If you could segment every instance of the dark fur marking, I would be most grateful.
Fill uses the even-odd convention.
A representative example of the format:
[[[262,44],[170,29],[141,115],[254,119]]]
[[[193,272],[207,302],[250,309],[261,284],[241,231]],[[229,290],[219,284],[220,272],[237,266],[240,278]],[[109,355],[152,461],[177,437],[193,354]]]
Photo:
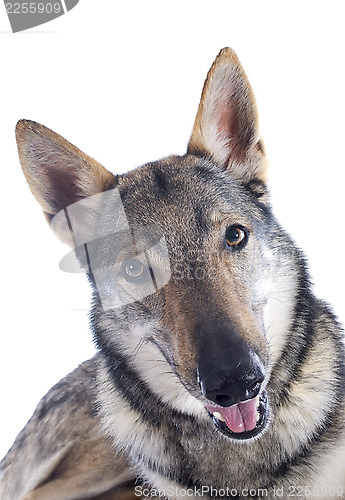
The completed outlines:
[[[258,179],[254,179],[249,182],[245,184],[244,185],[245,189],[258,199],[268,194],[268,191],[266,186],[263,182]]]
[[[208,226],[207,222],[203,209],[199,206],[195,206],[194,208],[195,220],[197,228],[198,234],[200,236],[203,234],[207,235],[208,230]]]
[[[43,420],[51,411],[62,406],[69,401],[71,395],[68,391],[68,388],[66,384],[61,384],[56,387],[56,392],[57,398],[49,398],[49,400],[43,400],[42,403],[43,403],[38,414],[39,420]],[[55,391],[50,395],[53,396]]]
[[[260,153],[261,152],[264,156],[265,152],[265,151],[262,140],[260,138],[259,141],[257,143],[257,147]]]
[[[171,188],[169,181],[169,180],[162,171],[162,170],[157,168],[153,171],[155,186],[155,192],[161,197],[166,197],[170,194]]]
[[[294,314],[295,321],[291,326],[291,330],[297,333],[290,340],[289,344],[285,346],[277,363],[275,371],[283,370],[289,374],[289,378],[285,383],[281,383],[279,390],[280,404],[287,404],[289,400],[288,396],[291,385],[299,376],[309,351],[313,344],[313,333],[314,329],[313,320],[317,312],[315,309],[314,301],[308,289],[309,284],[309,280],[303,259],[301,258],[300,262],[301,274],[298,285],[297,297]],[[273,372],[271,377],[276,378]]]
[[[138,412],[142,412],[142,416],[144,420],[155,427],[160,427],[160,419],[155,409],[161,405],[159,399],[151,392],[147,386],[137,375],[129,365],[125,357],[115,350],[110,348],[103,340],[95,329],[95,336],[97,344],[101,351],[104,355],[111,374],[114,385],[123,396],[132,409]]]
[[[287,402],[286,394],[288,394],[292,383],[299,377],[306,358],[310,350],[313,346],[313,338],[314,328],[313,321],[317,313],[314,302],[308,290],[308,278],[305,271],[299,279],[297,298],[294,315],[295,320],[290,329],[298,334],[291,337],[289,344],[284,347],[277,365],[279,370],[282,368],[289,374],[289,380],[280,386],[282,391],[284,388],[285,397],[282,398]]]
[[[195,171],[198,176],[208,183],[210,183],[211,184],[214,179],[214,172],[210,171],[209,165],[196,165],[195,167]],[[219,167],[218,167],[219,169],[221,168]]]
[[[37,409],[37,418],[40,420],[44,419],[50,412],[55,411],[64,410],[64,404],[68,402],[76,410],[80,407],[87,407],[84,403],[89,400],[89,394],[85,393],[85,386],[81,383],[76,385],[75,381],[71,380],[72,373],[61,381],[56,384],[46,396],[46,397],[42,399]],[[90,391],[92,390],[93,378],[92,370],[84,367],[84,372],[85,378],[89,379]],[[95,416],[95,409],[91,407],[88,408],[88,412],[91,416]]]

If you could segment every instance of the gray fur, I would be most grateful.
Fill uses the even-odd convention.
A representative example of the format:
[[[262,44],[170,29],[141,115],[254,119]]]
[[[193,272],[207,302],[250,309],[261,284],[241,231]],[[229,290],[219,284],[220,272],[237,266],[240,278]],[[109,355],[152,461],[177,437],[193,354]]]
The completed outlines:
[[[170,157],[143,166],[117,178],[55,133],[33,122],[20,121],[16,130],[21,163],[30,186],[50,222],[63,209],[83,198],[115,188],[119,191],[129,226],[136,238],[138,255],[152,247],[147,227],[163,235],[169,258],[156,250],[149,253],[157,291],[117,308],[103,308],[100,289],[111,295],[115,275],[129,295],[145,284],[125,278],[123,267],[128,249],[119,246],[126,238],[108,239],[97,250],[97,280],[89,267],[88,274],[94,294],[90,319],[99,354],[59,382],[43,399],[0,466],[0,499],[5,500],[38,500],[117,499],[145,493],[144,487],[152,487],[152,492],[172,499],[187,495],[192,498],[221,496],[254,497],[344,498],[345,479],[344,370],[343,334],[329,307],[313,296],[304,257],[273,216],[265,183],[265,156],[258,131],[255,103],[249,83],[233,50],[223,49],[208,74],[187,155]],[[204,407],[209,404],[199,380],[199,369],[204,348],[210,352],[223,336],[227,341],[220,343],[219,360],[224,354],[236,362],[235,337],[254,354],[265,374],[259,394],[267,393],[268,424],[251,437],[242,438],[222,433]],[[234,249],[224,242],[227,228],[234,226],[246,229],[246,243]],[[116,216],[107,210],[87,219],[86,230]],[[60,238],[66,241],[66,227],[51,225]],[[169,267],[170,279],[162,287],[156,285]],[[59,194],[65,182],[64,196]],[[87,265],[79,254],[81,265]]]

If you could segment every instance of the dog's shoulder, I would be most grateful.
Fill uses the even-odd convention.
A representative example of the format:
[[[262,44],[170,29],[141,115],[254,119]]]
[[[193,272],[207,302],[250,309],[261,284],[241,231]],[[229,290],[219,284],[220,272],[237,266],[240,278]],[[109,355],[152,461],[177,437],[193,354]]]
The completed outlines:
[[[0,465],[0,497],[8,499],[26,498],[26,494],[35,491],[35,498],[51,498],[51,491],[57,488],[62,481],[65,495],[69,499],[69,483],[74,493],[74,489],[82,486],[83,494],[106,491],[121,479],[125,482],[131,479],[125,459],[119,454],[114,453],[111,443],[104,438],[98,427],[97,413],[94,401],[95,375],[97,369],[98,355],[83,363],[59,382],[42,398],[29,422],[19,434],[11,449]],[[21,470],[21,475],[14,474],[14,462],[17,470]],[[91,462],[93,465],[91,474],[89,466]],[[97,482],[96,475],[101,479]]]

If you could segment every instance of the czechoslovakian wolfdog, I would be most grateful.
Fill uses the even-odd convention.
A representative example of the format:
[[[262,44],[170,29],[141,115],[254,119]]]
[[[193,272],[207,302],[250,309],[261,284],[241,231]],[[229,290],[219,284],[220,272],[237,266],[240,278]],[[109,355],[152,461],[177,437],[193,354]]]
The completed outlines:
[[[123,175],[113,175],[62,137],[36,122],[21,120],[17,125],[17,139],[21,165],[30,187],[55,233],[73,248],[60,265],[68,270],[85,270],[93,290],[91,326],[99,354],[79,367],[48,392],[0,465],[0,500],[39,500],[114,499],[154,495],[171,499],[187,497],[345,498],[344,359],[342,332],[328,306],[313,296],[304,257],[272,215],[266,183],[266,157],[259,133],[256,107],[252,90],[236,54],[230,49],[221,50],[207,76],[187,153],[147,164]]]

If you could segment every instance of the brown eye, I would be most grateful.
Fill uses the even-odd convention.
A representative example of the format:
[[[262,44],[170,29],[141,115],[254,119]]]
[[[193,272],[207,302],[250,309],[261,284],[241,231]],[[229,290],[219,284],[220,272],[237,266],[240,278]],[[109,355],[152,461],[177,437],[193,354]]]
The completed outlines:
[[[131,259],[123,263],[123,269],[125,276],[131,279],[140,279],[144,274],[145,268],[143,263],[137,259]]]
[[[230,226],[226,231],[226,242],[229,247],[237,247],[242,245],[246,242],[247,238],[247,233],[245,229],[243,227],[233,225],[235,226]]]

